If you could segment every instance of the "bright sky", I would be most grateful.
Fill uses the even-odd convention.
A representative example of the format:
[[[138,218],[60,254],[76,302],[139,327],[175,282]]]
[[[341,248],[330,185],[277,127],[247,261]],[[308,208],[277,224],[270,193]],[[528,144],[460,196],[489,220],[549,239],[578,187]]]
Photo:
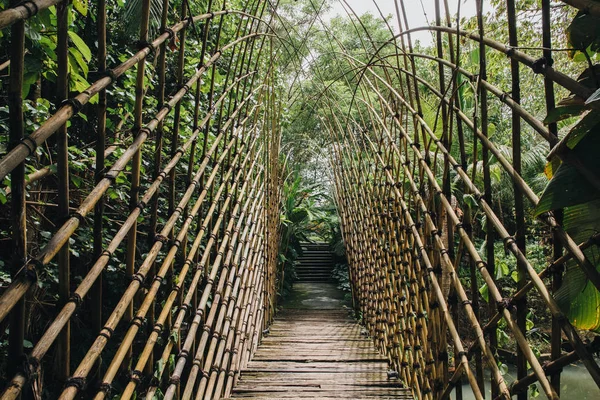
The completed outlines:
[[[406,0],[405,3],[408,16],[409,27],[412,28],[428,25],[428,20],[431,25],[435,19],[435,0]],[[376,16],[380,15],[374,3],[375,1],[384,15],[392,15],[396,22],[396,13],[394,0],[346,0],[355,12],[359,15],[370,12]],[[459,1],[461,2],[461,17],[470,17],[475,15],[475,0],[448,0],[452,16],[456,14]],[[327,17],[333,17],[339,15],[347,15],[342,0],[338,0],[334,3],[333,8]],[[423,45],[432,44],[432,37],[430,33],[423,31],[412,35],[413,40],[420,40]],[[392,25],[397,28],[397,24]],[[439,2],[441,3],[443,8],[443,2]]]

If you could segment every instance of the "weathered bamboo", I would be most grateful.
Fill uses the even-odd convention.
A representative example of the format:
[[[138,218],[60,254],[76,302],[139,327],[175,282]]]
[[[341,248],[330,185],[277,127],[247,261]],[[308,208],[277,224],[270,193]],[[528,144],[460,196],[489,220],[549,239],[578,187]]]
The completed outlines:
[[[77,369],[74,374],[74,378],[85,378],[89,371],[89,364],[94,362],[106,344],[119,321],[123,318],[125,309],[129,303],[130,304],[159,252],[164,242],[162,238],[166,237],[173,228],[176,222],[181,215],[184,206],[190,199],[202,174],[197,174],[197,180],[190,187],[156,239],[155,244],[142,264],[136,272],[136,276],[130,284],[96,340]],[[187,232],[193,218],[198,212],[206,195],[206,187],[196,201],[194,208],[186,221],[164,260],[162,265],[154,281],[159,286],[170,269],[183,237]],[[139,327],[147,309],[142,307],[142,316],[136,316],[129,331],[132,340]],[[60,399],[72,399],[77,392],[77,388],[73,387],[65,389]],[[228,152],[224,151],[221,156],[217,165],[221,163]],[[156,292],[151,293],[146,297],[151,301]],[[213,169],[211,183],[216,175],[217,169]],[[113,371],[109,370],[107,374],[112,374],[116,373],[113,367]],[[228,176],[234,171],[230,168],[227,173]],[[220,185],[219,192],[223,190],[223,185]],[[115,357],[128,355],[123,353]],[[122,363],[114,364],[118,368]],[[210,207],[215,208],[215,201]],[[211,212],[208,217],[213,217]],[[106,382],[109,386],[111,382]]]
[[[597,379],[598,366],[583,346],[579,337],[575,332],[571,324],[564,317],[560,317],[561,314],[554,300],[549,294],[543,283],[516,245],[510,238],[505,229],[489,206],[482,198],[481,194],[477,189],[470,181],[468,177],[452,157],[449,157],[454,168],[458,171],[459,175],[470,188],[477,197],[488,218],[490,218],[492,225],[498,232],[505,242],[507,247],[515,256],[521,267],[526,268],[527,272],[538,290],[550,308],[553,315],[557,316],[565,333],[569,339],[585,361],[585,364],[593,378]],[[444,152],[446,152],[439,140],[435,138],[440,149]],[[433,138],[433,133],[428,128],[428,134]],[[491,281],[488,281],[488,288],[492,289]],[[473,257],[477,259],[476,251],[473,251]],[[526,344],[523,340],[521,346],[523,349]],[[446,207],[450,213],[451,208],[448,204]],[[541,371],[537,372],[538,377],[542,376]],[[458,218],[455,218],[455,224],[458,224]],[[502,297],[498,297],[497,301],[501,301]]]
[[[207,283],[195,313],[194,319],[190,325],[189,331],[182,349],[183,349],[175,364],[175,368],[170,378],[170,383],[165,394],[165,398],[172,398],[175,394],[177,388],[177,384],[183,372],[191,346],[195,337],[195,333],[204,314],[215,277],[219,271],[217,260],[208,272],[208,278]],[[210,238],[198,267],[198,270],[202,270],[207,262],[213,243],[214,245],[216,233],[219,229],[219,223],[213,227]],[[226,201],[223,205],[223,208],[217,217],[218,223],[223,218],[224,210],[230,202],[231,196],[228,196]],[[223,243],[227,243],[230,234],[226,232]],[[219,192],[219,196],[213,200],[213,204],[217,203],[220,196]],[[254,169],[255,161],[250,165],[250,170]],[[256,142],[255,137],[251,146],[252,148]],[[210,209],[209,216],[213,215]],[[203,347],[201,343],[198,348]],[[206,340],[203,335],[202,339]],[[218,262],[220,263],[220,257]]]
[[[596,376],[595,370],[598,368],[594,361],[589,356],[589,354],[581,345],[580,339],[571,331],[571,333],[567,333],[567,335],[575,346],[579,350],[586,360],[586,364],[593,378]],[[545,287],[537,275],[533,271],[531,267],[526,262],[527,270],[543,297],[549,304],[553,314],[555,314],[558,310],[555,305],[552,305],[553,301],[547,294]],[[486,204],[485,211],[492,220],[494,226],[499,232],[503,238],[508,238],[507,234],[500,223]],[[516,254],[518,262],[525,262],[516,245],[512,241],[507,244],[512,252]],[[557,318],[563,323],[562,326],[566,333],[572,329],[572,328],[564,318]],[[462,174],[459,173],[468,184],[468,178],[464,173]],[[453,166],[458,169],[458,164],[452,159]],[[481,196],[477,190],[473,187],[477,196]],[[441,145],[438,141],[438,146],[442,146]],[[460,169],[457,170],[462,172]]]
[[[33,363],[38,363],[46,353],[61,329],[78,307],[77,299],[84,298],[99,275],[107,265],[112,255],[120,244],[125,238],[134,221],[138,218],[144,207],[137,207],[128,217],[109,245],[99,258],[76,290],[72,299],[63,308],[58,316],[34,348],[29,357]],[[201,125],[176,155],[166,166],[146,192],[139,204],[146,204],[152,197],[169,172],[179,161],[186,150],[190,147],[194,137],[197,137],[212,114],[209,113],[204,119]],[[13,378],[10,390],[6,391],[3,398],[10,395],[16,395],[22,388],[27,379],[24,373],[20,373]],[[202,177],[210,159],[206,156],[197,173],[197,180]],[[217,101],[223,101],[227,93],[236,86],[233,83]],[[223,136],[215,139],[215,144],[219,143]],[[209,155],[217,149],[214,145]],[[192,193],[188,193],[185,197],[190,198]],[[170,218],[173,225],[176,218]],[[155,241],[160,242],[159,237],[155,237]],[[197,185],[191,184],[192,190]]]
[[[155,49],[168,40],[189,24],[210,18],[216,15],[235,14],[251,18],[257,18],[234,10],[225,10],[199,15],[175,24],[144,47],[133,56],[114,68],[107,70],[107,74],[93,83],[85,90],[77,95],[69,102],[61,106],[58,111],[36,130],[0,160],[0,179],[2,179],[28,156],[49,137],[55,133],[59,128],[89,102],[91,98],[114,82],[128,70],[145,58]]]
[[[98,97],[97,116],[96,157],[95,163],[94,182],[97,185],[103,177],[105,165],[106,137],[107,107],[107,94],[106,90],[101,90]],[[106,0],[99,0],[97,14],[97,41],[98,45],[97,56],[97,67],[99,73],[105,73],[107,68],[107,19]],[[103,250],[104,226],[104,197],[102,196],[98,201],[94,209],[93,238],[93,259],[98,259],[101,255]],[[103,274],[100,273],[90,292],[91,304],[92,323],[91,327],[94,332],[100,331],[102,324],[102,316]],[[94,367],[96,371],[91,376],[99,376],[101,372],[101,361],[99,360]]]
[[[61,247],[76,230],[79,226],[81,221],[91,210],[102,196],[108,189],[119,174],[125,169],[125,165],[129,162],[151,133],[155,131],[159,123],[167,116],[174,105],[181,101],[191,87],[205,71],[207,67],[211,65],[221,57],[223,51],[241,41],[249,39],[261,34],[250,34],[235,40],[211,57],[211,59],[194,74],[182,88],[178,90],[168,103],[164,105],[152,120],[141,129],[131,145],[106,173],[104,177],[81,203],[74,216],[68,219],[35,258],[36,262],[29,262],[23,270],[32,271],[37,264],[45,265],[51,261]],[[0,305],[4,306],[0,310],[0,322],[4,318],[17,301],[21,298],[32,283],[30,279],[31,273],[21,275],[0,298]]]
[[[24,124],[22,88],[23,82],[25,45],[25,22],[18,22],[11,27],[10,56],[10,77],[8,93],[9,123],[9,150],[18,145],[24,137]],[[11,243],[14,255],[10,261],[10,273],[12,278],[16,280],[22,266],[27,260],[27,238],[25,178],[25,163],[19,163],[11,174],[11,182],[10,186],[12,195],[10,205],[12,232]],[[16,360],[21,358],[23,354],[23,346],[25,335],[25,299],[20,296],[10,314],[9,327],[8,350],[7,355],[9,360]],[[25,294],[31,282],[36,280],[35,271],[26,282],[22,282],[20,293]],[[15,374],[18,370],[18,365],[14,363],[8,367],[8,374]],[[19,0],[13,0],[9,3],[13,6],[20,4]],[[5,306],[0,298],[0,309]]]
[[[136,315],[137,321],[143,321],[148,310],[165,278],[172,266],[173,259],[176,253],[179,249],[179,245],[177,244],[172,246],[167,256],[164,260],[151,285]],[[103,379],[103,386],[110,385],[116,374],[126,355],[126,349],[133,341],[141,326],[137,324],[132,324],[129,328],[124,338]],[[181,230],[177,237],[177,243],[181,243],[182,238],[187,235],[187,231],[191,223],[191,219],[195,216],[200,208],[203,198],[196,203],[196,204],[186,222],[190,222],[183,225]],[[106,393],[103,390],[94,397],[98,400],[105,398]],[[227,174],[228,176],[232,171],[231,167]],[[139,369],[136,375],[140,374]],[[184,279],[185,275],[180,277]]]
[[[526,233],[523,198],[516,183],[513,183],[514,193],[514,203],[516,228],[515,241],[521,252],[525,253],[526,247],[525,237]],[[511,123],[512,129],[512,165],[516,174],[521,175],[521,117],[513,110]],[[507,0],[507,15],[509,39],[509,45],[512,47],[518,47],[518,39],[516,9],[514,0]],[[510,62],[511,66],[511,97],[516,103],[520,103],[521,99],[520,78],[520,67],[518,61],[511,58]],[[526,297],[524,296],[515,303],[517,324],[522,333],[526,334],[526,322],[528,310]],[[522,379],[528,372],[527,362],[521,349],[517,347],[517,379]],[[518,268],[517,287],[519,289],[525,285],[526,273],[522,268]],[[527,400],[527,393],[520,393],[516,396],[518,400]]]
[[[61,2],[57,8],[57,80],[57,100],[59,104],[67,99],[69,83],[68,71],[69,67],[68,52],[68,20],[70,11],[68,2]],[[57,146],[58,207],[57,224],[70,218],[69,201],[70,197],[69,188],[69,163],[67,126],[65,122],[58,128],[56,140]],[[68,240],[60,244],[58,251],[59,300],[63,304],[69,301],[70,293],[70,246]],[[66,382],[70,372],[71,349],[70,344],[71,337],[70,328],[70,323],[66,323],[58,339],[57,356],[57,368],[56,375],[59,381]]]

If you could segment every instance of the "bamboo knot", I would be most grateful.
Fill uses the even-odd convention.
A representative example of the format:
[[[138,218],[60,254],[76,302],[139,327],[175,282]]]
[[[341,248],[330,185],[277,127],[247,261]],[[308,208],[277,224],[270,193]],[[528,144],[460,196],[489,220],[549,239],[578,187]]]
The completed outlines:
[[[108,340],[111,338],[114,333],[114,330],[109,327],[106,327],[105,325],[98,335],[103,337]]]
[[[169,379],[169,385],[179,385],[181,378],[180,376],[174,375]]]
[[[552,67],[553,63],[553,59],[552,58],[540,57],[532,63],[531,68],[535,74],[540,74],[544,73],[546,69]]]
[[[20,144],[22,144],[27,147],[29,151],[29,155],[33,154],[39,145],[29,136],[27,137],[23,137],[20,142]]]
[[[135,316],[130,322],[130,326],[136,326],[140,329],[144,321],[142,317],[138,316]]]
[[[147,48],[150,50],[150,54],[154,53],[156,50],[155,46],[152,43],[147,40],[139,40],[135,42],[135,47],[139,50],[137,51],[141,51]]]
[[[506,309],[510,311],[514,308],[513,301],[511,298],[504,298],[498,301],[497,302],[497,306],[498,312],[502,312],[505,308]]]
[[[503,237],[503,242],[506,250],[510,246],[516,242],[516,240],[514,236],[508,236],[504,238]]]
[[[112,387],[111,383],[105,382],[103,382],[103,383],[99,385],[98,390],[103,393],[105,393],[107,397],[109,397],[111,392],[112,392]]]
[[[189,350],[183,349],[179,352],[177,358],[181,359],[182,358],[187,360],[190,354],[189,355]],[[173,377],[176,377],[176,375],[173,375]]]
[[[138,370],[132,370],[130,373],[130,380],[138,384],[141,382],[142,372]]]
[[[84,377],[70,377],[65,381],[64,388],[74,387],[79,391],[85,389],[86,383],[86,378]]]
[[[165,235],[160,234],[156,234],[154,238],[155,243],[156,242],[160,242],[163,244],[167,244],[169,240]]]
[[[31,0],[25,0],[17,5],[25,8],[27,12],[27,15],[25,19],[29,19],[35,15],[39,12],[39,8],[37,4],[33,1]]]
[[[64,106],[71,106],[73,109],[73,113],[76,114],[80,112],[83,106],[83,104],[75,97],[67,99],[66,99],[61,102],[58,107],[59,109],[63,107]]]
[[[157,332],[155,333],[160,334],[164,328],[164,325],[161,323],[156,323],[153,329],[153,332]]]
[[[140,285],[144,285],[143,284],[145,278],[142,274],[138,273],[135,273],[131,278],[132,281],[137,281]]]
[[[175,32],[170,27],[166,27],[162,29],[162,32],[163,34],[166,33],[168,34],[168,39],[172,41],[175,36]]]
[[[81,306],[82,302],[83,301],[81,296],[77,293],[73,293],[69,299],[69,302],[73,302],[77,308]]]

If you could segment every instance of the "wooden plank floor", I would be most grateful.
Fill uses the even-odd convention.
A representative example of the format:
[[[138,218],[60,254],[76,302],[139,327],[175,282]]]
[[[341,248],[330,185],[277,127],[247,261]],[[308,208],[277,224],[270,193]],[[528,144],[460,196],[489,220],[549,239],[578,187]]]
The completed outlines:
[[[232,394],[230,399],[320,399],[324,400],[343,399],[412,399],[410,391],[401,388],[397,380],[387,380],[387,361],[376,350],[370,339],[361,335],[361,327],[349,317],[347,311],[340,310],[288,309],[279,314],[268,335],[264,338],[253,359],[248,365]]]

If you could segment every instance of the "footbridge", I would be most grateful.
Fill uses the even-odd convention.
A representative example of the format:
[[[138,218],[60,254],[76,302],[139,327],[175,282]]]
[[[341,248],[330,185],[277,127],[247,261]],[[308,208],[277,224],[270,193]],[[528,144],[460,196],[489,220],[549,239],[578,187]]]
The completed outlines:
[[[357,37],[354,53],[320,19],[321,0],[302,2],[314,14],[304,31],[284,22],[291,20],[288,1],[138,0],[116,6],[103,0],[17,0],[5,3],[0,13],[2,72],[0,176],[2,226],[0,309],[1,399],[34,398],[89,399],[347,398],[424,399],[471,398],[524,399],[535,392],[554,400],[561,397],[561,370],[576,361],[586,370],[584,379],[600,385],[595,331],[599,329],[598,204],[600,189],[597,70],[592,66],[578,76],[552,62],[567,50],[593,65],[596,40],[583,48],[556,49],[551,41],[558,12],[591,20],[600,18],[597,1],[539,2],[538,45],[521,44],[514,0],[494,5],[507,31],[506,42],[489,39],[490,19],[483,18],[482,1],[472,1],[477,11],[472,25],[457,24],[446,2],[435,1],[436,18],[423,28],[409,26],[410,2],[395,1],[395,25],[383,39],[342,0]],[[351,291],[349,304],[331,309],[289,309],[279,300],[283,271],[280,257],[282,188],[295,158],[284,151],[286,130],[303,120],[288,113],[295,107],[315,117],[346,250]],[[327,38],[320,54],[308,54],[305,48],[314,26]],[[538,153],[544,160],[536,166],[546,189],[524,173],[526,162]],[[337,75],[313,65],[327,53],[345,70]],[[421,52],[411,37],[427,30],[435,40],[430,50]],[[530,97],[539,93],[544,112],[532,111]],[[544,329],[531,327],[532,312],[547,322]],[[495,85],[494,73],[508,77],[510,88]],[[506,374],[508,353],[516,369],[510,380]],[[500,60],[505,69],[487,71],[491,60]],[[310,93],[302,84],[310,73],[315,83]],[[333,91],[341,84],[350,89],[341,96]],[[135,41],[123,39],[133,26]]]

